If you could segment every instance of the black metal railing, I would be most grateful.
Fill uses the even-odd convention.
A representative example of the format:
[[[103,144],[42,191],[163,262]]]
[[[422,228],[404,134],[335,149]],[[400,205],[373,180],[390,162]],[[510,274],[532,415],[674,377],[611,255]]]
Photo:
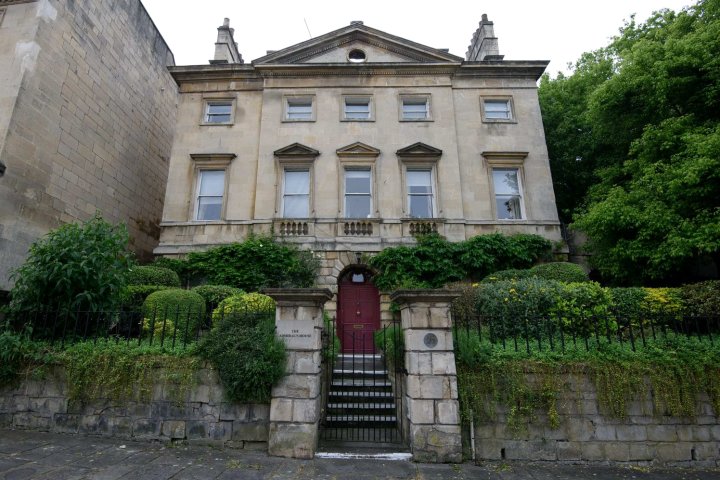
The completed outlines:
[[[395,443],[403,443],[403,411],[404,383],[401,360],[404,356],[401,332],[400,328],[393,325],[387,326],[373,333],[359,332],[343,332],[342,339],[337,335],[336,321],[327,322],[323,338],[324,396],[324,413],[320,432],[321,440],[334,444],[338,442]]]
[[[185,348],[194,343],[215,324],[222,322],[229,318],[274,318],[274,313],[240,309],[226,309],[213,314],[211,310],[200,309],[196,310],[175,306],[143,312],[137,309],[106,311],[64,310],[38,310],[13,312],[6,327],[17,330],[26,329],[33,340],[45,341],[52,345],[62,346],[81,341],[112,340],[116,342],[136,343],[142,345],[176,348]]]
[[[647,347],[649,343],[671,339],[695,339],[712,344],[720,338],[720,316],[706,316],[671,314],[624,316],[611,314],[598,316],[590,315],[569,318],[557,316],[521,316],[515,317],[484,315],[458,316],[454,319],[455,349],[467,347],[472,344],[525,352],[542,351],[562,352],[579,349],[589,351],[605,345],[615,344],[626,347],[634,351],[641,347]]]

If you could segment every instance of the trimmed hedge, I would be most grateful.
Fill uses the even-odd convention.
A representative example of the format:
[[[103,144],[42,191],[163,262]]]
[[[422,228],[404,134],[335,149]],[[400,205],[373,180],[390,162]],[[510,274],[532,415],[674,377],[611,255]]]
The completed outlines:
[[[180,338],[187,342],[195,339],[204,322],[205,312],[205,300],[198,294],[190,291],[179,289],[167,289],[152,293],[146,299],[143,305],[143,313],[145,318],[149,320],[147,330],[154,330],[157,323],[166,320],[171,320],[176,330],[172,333],[176,338]]]
[[[616,331],[619,325],[623,328],[650,324],[650,320],[659,321],[664,324],[685,315],[716,315],[720,308],[720,282],[713,281],[676,288],[605,288],[594,282],[562,282],[534,277],[506,280],[492,279],[465,289],[462,296],[453,304],[453,313],[459,322],[474,321],[468,315],[481,315],[496,323],[494,334],[501,336],[533,334],[540,329],[546,333],[551,326],[542,324],[548,318],[562,320],[566,333],[589,334],[589,325],[598,320],[604,332]]]
[[[485,277],[482,281],[487,282],[507,280],[517,280],[527,278],[534,277],[568,283],[581,282],[590,282],[588,276],[580,266],[569,262],[552,262],[537,265],[529,269],[510,269],[497,271]]]
[[[221,320],[229,318],[242,321],[249,320],[260,315],[272,315],[275,311],[276,302],[270,297],[259,293],[243,293],[245,294],[234,295],[224,299],[212,313],[212,317],[213,327],[217,326]]]
[[[135,266],[130,269],[128,273],[128,285],[160,285],[172,287],[181,287],[180,279],[177,273],[167,268],[152,266]]]
[[[589,282],[589,278],[583,269],[579,265],[567,262],[553,262],[549,263],[541,264],[535,266],[530,269],[531,275],[548,280],[552,280],[569,283],[578,282]]]
[[[720,314],[720,280],[711,280],[693,284],[685,285],[680,288],[680,295],[687,310],[701,316],[708,316]]]
[[[203,297],[206,303],[206,309],[211,310],[218,306],[222,301],[231,296],[245,293],[243,290],[233,287],[225,285],[201,285],[193,288],[190,290]]]

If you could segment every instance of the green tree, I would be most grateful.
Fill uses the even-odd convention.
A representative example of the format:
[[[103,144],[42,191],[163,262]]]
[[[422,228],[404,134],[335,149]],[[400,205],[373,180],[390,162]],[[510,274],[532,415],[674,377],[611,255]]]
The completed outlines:
[[[555,165],[553,172],[564,218],[573,213],[576,227],[588,234],[593,264],[604,278],[618,284],[661,283],[677,282],[685,278],[695,264],[712,259],[720,266],[720,185],[718,181],[720,146],[720,0],[701,0],[697,4],[678,13],[667,10],[657,12],[643,24],[631,21],[601,54],[589,55],[591,71],[604,71],[608,78],[591,77],[586,68],[578,68],[572,77],[544,80],[540,96],[546,118],[548,145]],[[573,82],[586,86],[575,95],[567,95],[569,118],[563,119],[557,103],[562,106],[564,88]],[[572,132],[565,120],[589,128],[592,134],[586,138]],[[570,185],[591,179],[576,189],[574,199],[562,196],[572,192]],[[572,155],[581,149],[581,165],[570,166]]]
[[[127,250],[128,234],[124,225],[112,226],[97,213],[94,218],[81,224],[66,224],[50,232],[32,245],[26,262],[12,274],[16,284],[11,291],[11,311],[18,312],[43,308],[98,311],[111,310],[119,304],[121,290],[125,286],[127,272],[133,261],[132,254]]]

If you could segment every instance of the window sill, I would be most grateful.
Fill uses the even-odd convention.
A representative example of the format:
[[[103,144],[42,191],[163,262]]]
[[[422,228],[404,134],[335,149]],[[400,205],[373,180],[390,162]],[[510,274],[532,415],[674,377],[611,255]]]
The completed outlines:
[[[284,119],[283,118],[282,123],[311,123],[317,121],[314,119]]]
[[[398,120],[401,122],[421,122],[419,123],[426,122],[431,122],[435,121],[431,118],[425,119],[406,119],[402,118]]]
[[[483,118],[482,123],[495,124],[499,123],[502,124],[518,124],[517,120],[511,119],[484,119]]]
[[[370,123],[375,122],[375,120],[374,118],[368,119],[350,119],[344,118],[339,121],[344,122],[351,122]]]
[[[203,126],[233,126],[235,122],[201,122],[200,125]]]

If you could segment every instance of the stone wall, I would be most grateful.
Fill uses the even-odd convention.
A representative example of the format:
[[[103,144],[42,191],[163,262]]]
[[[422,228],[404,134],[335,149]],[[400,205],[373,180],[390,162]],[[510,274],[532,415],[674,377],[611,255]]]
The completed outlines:
[[[10,288],[9,272],[21,264],[31,243],[40,236],[63,223],[88,219],[98,210],[110,221],[127,223],[133,248],[141,258],[148,258],[157,243],[177,108],[177,87],[166,66],[174,64],[173,55],[139,0],[38,0],[34,2],[6,6],[0,29],[0,159],[8,168],[0,182],[0,290]]]
[[[655,412],[654,398],[649,390],[645,398],[629,402],[626,419],[613,418],[603,413],[594,384],[589,377],[572,374],[561,380],[565,385],[557,401],[559,428],[550,428],[547,413],[537,411],[537,418],[526,425],[526,431],[517,432],[508,427],[507,408],[499,408],[495,421],[476,424],[475,433],[476,456],[478,460],[539,460],[577,463],[594,462],[628,462],[636,464],[668,464],[688,466],[720,466],[720,419],[705,394],[698,399],[696,418],[679,418]]]
[[[194,443],[218,444],[242,448],[267,449],[269,410],[269,405],[249,404],[232,404],[224,400],[222,388],[214,370],[206,367],[196,371],[196,384],[185,399],[179,402],[169,385],[154,385],[151,401],[145,402],[133,401],[117,402],[107,399],[97,399],[87,404],[69,400],[68,390],[63,367],[54,367],[46,378],[39,380],[26,380],[19,387],[12,389],[0,389],[0,428],[28,429],[61,433],[99,435],[141,440],[179,441],[184,440]]]

